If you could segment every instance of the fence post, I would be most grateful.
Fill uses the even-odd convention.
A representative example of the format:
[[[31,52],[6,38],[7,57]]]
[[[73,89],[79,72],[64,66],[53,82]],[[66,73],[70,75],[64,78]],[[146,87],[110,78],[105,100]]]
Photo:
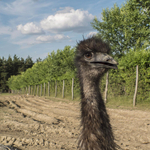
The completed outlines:
[[[28,90],[30,96],[30,84],[29,86],[29,92]]]
[[[39,85],[37,85],[37,95],[38,97],[39,89]]]
[[[26,93],[24,94],[27,94],[27,85],[26,88]]]
[[[65,81],[63,79],[63,83],[62,94],[62,98],[64,98],[64,91]]]
[[[41,86],[40,96],[42,96],[42,83]]]
[[[74,98],[74,78],[72,78],[72,101]]]
[[[109,73],[107,71],[106,77],[106,81],[105,94],[105,100],[104,98],[106,104],[107,100],[107,96],[108,86],[108,81]]]
[[[50,84],[49,86],[50,83],[48,81],[48,96],[50,96]]]
[[[45,82],[44,84],[44,97],[45,95]]]
[[[56,79],[55,86],[55,98],[57,95],[57,81]]]
[[[133,106],[137,105],[136,104],[137,91],[138,85],[138,64],[136,67],[136,80],[135,91],[133,101]]]
[[[36,84],[34,87],[34,97],[36,94]]]
[[[33,95],[33,84],[31,87],[31,95]]]

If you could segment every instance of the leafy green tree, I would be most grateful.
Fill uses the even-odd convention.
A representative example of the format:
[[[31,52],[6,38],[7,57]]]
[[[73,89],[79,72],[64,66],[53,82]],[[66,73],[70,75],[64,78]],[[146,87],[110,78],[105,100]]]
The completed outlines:
[[[149,5],[149,0],[143,0],[145,1],[139,0],[129,0],[129,2],[128,0],[124,6],[123,4],[121,8],[120,8],[115,4],[113,8],[109,9],[108,8],[103,10],[102,15],[102,21],[98,21],[97,17],[93,20],[92,25],[99,33],[102,39],[109,42],[112,49],[112,53],[118,56],[118,57],[123,55],[128,52],[131,47],[134,50],[141,48],[144,44],[146,48],[150,46],[150,22],[150,17],[149,13],[150,13]]]
[[[8,83],[9,87],[18,89],[22,87],[26,87],[28,85],[35,85],[39,84],[53,80],[72,79],[70,78],[74,77],[75,72],[74,61],[74,55],[75,49],[70,47],[71,46],[67,46],[62,50],[57,50],[56,54],[54,51],[49,55],[48,54],[47,58],[40,62],[37,61],[32,67],[32,68],[27,69],[25,72],[21,73],[21,75],[13,76],[10,78],[9,77]],[[33,64],[29,56],[26,62],[25,60],[25,64]],[[19,84],[18,82],[19,80]]]
[[[25,62],[23,58],[21,58],[21,61],[15,54],[12,61],[12,59],[10,55],[7,60],[3,57],[2,60],[0,57],[0,92],[8,92],[9,88],[7,83],[8,79],[9,77],[10,79],[10,76],[14,75],[18,75],[25,71],[28,68],[33,66],[33,62],[31,58],[29,56],[27,59],[26,64],[29,64],[25,66]],[[11,83],[13,83],[13,79],[14,79],[18,82],[21,79],[20,77],[18,78],[19,80],[16,80],[17,77],[14,76],[11,80]],[[18,88],[20,84],[16,84],[18,85],[16,86],[17,85],[13,86]]]
[[[142,50],[134,51],[130,49],[129,52],[118,60],[119,66],[118,65],[118,70],[110,70],[109,73],[109,95],[115,96],[127,96],[132,100],[134,93],[135,88],[136,72],[136,67],[138,64],[139,71],[139,75],[138,73],[139,78],[138,85],[138,94],[137,98],[139,102],[142,101],[150,100],[149,98],[150,88],[150,50],[146,50],[142,48],[140,49]],[[105,81],[103,82],[104,86],[102,87],[105,87]]]

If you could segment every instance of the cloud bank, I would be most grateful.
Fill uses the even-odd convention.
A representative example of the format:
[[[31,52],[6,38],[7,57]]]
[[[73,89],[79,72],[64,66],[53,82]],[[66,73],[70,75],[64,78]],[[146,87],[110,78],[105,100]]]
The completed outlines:
[[[49,43],[54,41],[58,41],[62,40],[69,39],[69,36],[66,36],[59,34],[54,36],[49,35],[45,36],[40,36],[36,38],[37,41],[44,42],[48,42]]]
[[[27,43],[35,43],[35,44],[42,43],[48,43],[70,39],[70,37],[68,36],[63,35],[64,32],[72,32],[79,33],[83,34],[83,33],[91,31],[92,29],[90,22],[94,19],[94,16],[87,11],[86,11],[79,9],[76,10],[70,7],[64,7],[66,8],[62,8],[53,15],[50,15],[46,18],[42,20],[38,23],[38,21],[36,24],[32,22],[27,23],[24,25],[20,24],[17,26],[17,30],[21,32],[21,33],[25,35],[29,35],[46,34],[36,37],[35,36],[35,40],[30,40],[33,42],[29,42],[29,40],[28,39],[23,42],[27,41]],[[87,35],[90,36],[96,33],[95,32],[91,32]],[[36,25],[39,24],[39,26]]]
[[[74,10],[73,8],[67,7],[65,9],[58,11],[55,15],[51,15],[44,19],[40,22],[41,24],[42,29],[47,30],[54,33],[55,31],[56,33],[68,31],[79,32],[83,33],[84,32],[91,30],[92,26],[91,28],[90,22],[94,19],[94,16],[87,11],[79,10],[81,9]]]
[[[28,23],[23,26],[22,24],[18,25],[17,28],[17,29],[21,31],[22,34],[43,34],[44,33],[42,29],[34,24],[33,22],[29,23]]]

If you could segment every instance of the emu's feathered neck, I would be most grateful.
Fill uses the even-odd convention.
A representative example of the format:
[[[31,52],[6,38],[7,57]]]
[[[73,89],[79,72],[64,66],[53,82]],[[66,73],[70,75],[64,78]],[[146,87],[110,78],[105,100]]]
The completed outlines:
[[[108,54],[110,50],[109,45],[102,41],[102,40],[95,37],[93,37],[86,40],[81,41],[77,46],[75,62],[77,68],[78,76],[80,81],[81,93],[81,123],[82,131],[79,140],[78,147],[79,145],[79,150],[116,150],[116,145],[114,141],[114,138],[108,114],[107,114],[104,102],[100,93],[99,84],[100,79],[103,75],[109,68],[113,68],[116,69],[117,67],[117,62],[110,56]]]
[[[108,114],[107,114],[104,102],[100,93],[99,85],[99,81],[100,77],[96,79],[98,80],[92,79],[89,80],[88,75],[84,73],[82,74],[81,72],[80,80],[80,84],[82,92],[81,93],[82,97],[81,104],[81,124],[82,130],[81,135],[79,141],[79,150],[114,150],[116,149],[116,145],[114,142],[114,138],[111,127]]]

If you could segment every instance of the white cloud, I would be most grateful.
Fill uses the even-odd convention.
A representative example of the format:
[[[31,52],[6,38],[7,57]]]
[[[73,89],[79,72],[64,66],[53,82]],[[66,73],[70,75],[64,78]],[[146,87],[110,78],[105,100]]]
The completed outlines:
[[[37,26],[32,22],[30,23],[28,23],[23,26],[22,24],[21,24],[17,26],[17,29],[21,31],[22,34],[43,34],[44,33],[41,28]]]
[[[23,39],[18,40],[13,42],[13,44],[20,45],[22,49],[23,48],[27,48],[36,44],[45,43],[58,42],[59,40],[59,42],[66,39],[69,39],[69,36],[62,35],[58,34],[59,35],[50,36],[52,35],[48,35],[38,36],[36,39],[35,36],[33,36]]]
[[[69,36],[65,36],[61,34],[58,34],[54,36],[49,35],[45,36],[47,35],[43,36],[40,36],[36,38],[36,40],[42,42],[46,42],[50,43],[51,42],[58,41],[62,40],[69,39]]]
[[[20,47],[24,49],[25,48],[27,48],[33,45],[41,43],[38,41],[36,41],[34,36],[32,37],[27,38],[23,39],[20,39],[19,41],[19,39],[12,42],[14,44],[22,46]]]
[[[87,35],[87,37],[89,37],[93,36],[97,34],[96,30],[95,32],[89,32]]]
[[[67,7],[65,9],[58,11],[55,15],[51,15],[49,16],[45,19],[41,21],[41,27],[45,30],[47,30],[51,32],[57,32],[55,33],[67,31],[82,32],[82,33],[88,31],[92,29],[90,23],[94,18],[94,16],[87,11],[83,11],[79,9],[75,10],[73,8]]]

